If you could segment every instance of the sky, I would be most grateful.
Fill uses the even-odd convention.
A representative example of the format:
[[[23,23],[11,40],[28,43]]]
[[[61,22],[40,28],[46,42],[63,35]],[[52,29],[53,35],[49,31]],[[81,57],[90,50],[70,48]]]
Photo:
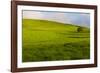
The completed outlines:
[[[35,19],[46,20],[59,22],[63,23],[67,23],[75,25],[83,26],[88,27],[90,27],[90,14],[88,13],[84,13],[70,12],[63,12],[49,11],[33,11],[35,10],[30,11],[24,10],[23,13],[23,18],[28,19]]]

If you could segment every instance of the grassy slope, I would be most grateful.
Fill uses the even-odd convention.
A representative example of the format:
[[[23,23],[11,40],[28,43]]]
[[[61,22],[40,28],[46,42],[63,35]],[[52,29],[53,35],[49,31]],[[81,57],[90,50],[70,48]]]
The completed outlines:
[[[84,27],[83,26],[84,30],[81,32],[77,32],[77,30],[78,26],[73,25],[69,24],[64,25],[66,24],[51,21],[41,20],[35,20],[27,19],[23,19],[23,56],[22,54],[23,58],[23,62],[36,61],[44,61],[61,60],[68,60],[85,59],[89,59],[90,54],[89,51],[89,44],[90,46],[89,42],[90,38],[89,40],[89,29]]]

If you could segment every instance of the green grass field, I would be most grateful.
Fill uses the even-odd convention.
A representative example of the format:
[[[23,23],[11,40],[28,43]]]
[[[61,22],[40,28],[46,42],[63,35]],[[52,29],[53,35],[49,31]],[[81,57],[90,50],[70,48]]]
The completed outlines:
[[[23,40],[22,41],[22,58],[23,62],[27,62],[42,61],[48,61],[65,60],[72,60],[89,59],[90,57],[90,33],[89,28],[84,27],[83,26],[81,31],[77,31],[79,26],[74,25],[70,24],[65,24],[52,21],[42,20],[23,19],[22,36]]]

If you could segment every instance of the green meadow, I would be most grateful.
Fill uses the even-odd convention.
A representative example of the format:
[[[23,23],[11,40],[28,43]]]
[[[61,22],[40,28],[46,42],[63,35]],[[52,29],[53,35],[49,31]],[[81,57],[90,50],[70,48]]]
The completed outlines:
[[[79,26],[71,24],[66,24],[58,22],[51,21],[45,20],[28,19],[23,19],[22,32],[22,58],[23,62],[27,62],[44,61],[51,61],[68,60],[74,60],[89,59],[90,57],[90,29],[86,27]]]

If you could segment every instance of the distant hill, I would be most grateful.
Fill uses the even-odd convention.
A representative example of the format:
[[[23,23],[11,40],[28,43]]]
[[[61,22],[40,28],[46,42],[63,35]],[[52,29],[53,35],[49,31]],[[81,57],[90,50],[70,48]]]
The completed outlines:
[[[58,22],[45,20],[41,20],[31,19],[23,19],[23,25],[24,23],[23,27],[27,27],[28,29],[28,27],[33,29],[38,30],[36,29],[41,30],[62,30],[70,32],[68,31],[72,32],[70,31],[74,32],[78,32],[77,31],[80,26],[82,28],[81,32],[89,32],[89,28],[85,27],[72,24],[66,24]],[[32,27],[30,27],[30,26],[31,26]]]

